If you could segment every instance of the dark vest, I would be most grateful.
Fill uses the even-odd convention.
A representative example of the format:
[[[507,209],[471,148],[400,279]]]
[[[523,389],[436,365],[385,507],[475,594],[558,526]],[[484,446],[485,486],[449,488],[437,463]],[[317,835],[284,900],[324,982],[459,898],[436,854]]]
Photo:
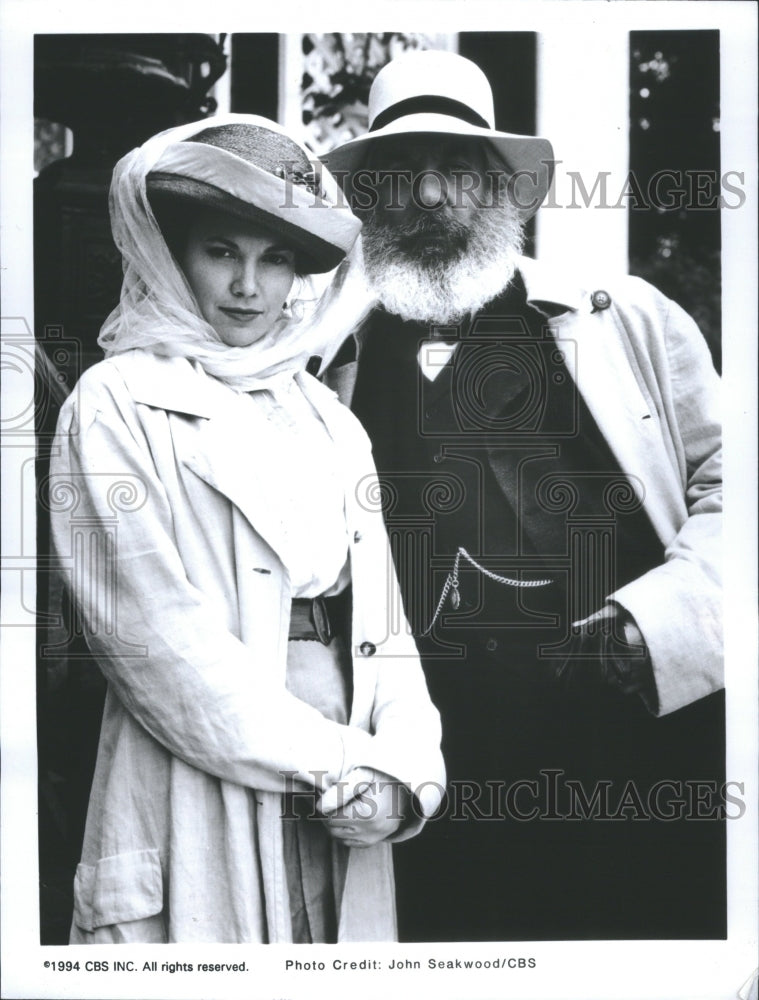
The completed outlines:
[[[521,280],[479,314],[476,325],[460,331],[455,355],[432,383],[422,374],[416,359],[419,343],[430,338],[428,328],[378,311],[371,318],[361,356],[353,406],[372,439],[375,460],[388,502],[384,513],[394,547],[407,611],[417,636],[427,628],[456,551],[463,546],[480,564],[498,575],[525,580],[552,579],[550,586],[521,589],[497,585],[465,561],[461,563],[462,614],[456,617],[448,605],[436,635],[450,628],[479,631],[495,616],[524,654],[551,635],[602,607],[606,595],[662,562],[664,552],[638,497],[633,494],[605,440],[570,377],[540,313],[527,305]]]

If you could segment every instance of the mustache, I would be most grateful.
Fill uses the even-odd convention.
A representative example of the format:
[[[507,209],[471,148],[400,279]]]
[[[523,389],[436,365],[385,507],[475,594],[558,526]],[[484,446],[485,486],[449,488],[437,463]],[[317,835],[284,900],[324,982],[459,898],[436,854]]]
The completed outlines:
[[[380,219],[365,222],[362,254],[366,276],[378,299],[388,311],[410,321],[448,325],[457,323],[495,297],[510,281],[518,264],[523,242],[523,227],[509,205],[471,214],[462,228],[460,218],[452,225],[447,213],[435,210],[406,212],[374,212]],[[422,248],[418,242],[406,251],[398,245],[397,232],[416,234],[433,231],[446,245],[444,249]],[[467,244],[460,251],[451,250],[451,234],[464,228]],[[382,221],[382,226],[373,225],[374,221]]]
[[[434,237],[444,241],[453,250],[464,250],[469,242],[470,227],[443,208],[425,210],[408,209],[401,214],[375,211],[370,220],[365,220],[365,229],[380,234],[402,250],[413,250],[418,240],[425,237]]]

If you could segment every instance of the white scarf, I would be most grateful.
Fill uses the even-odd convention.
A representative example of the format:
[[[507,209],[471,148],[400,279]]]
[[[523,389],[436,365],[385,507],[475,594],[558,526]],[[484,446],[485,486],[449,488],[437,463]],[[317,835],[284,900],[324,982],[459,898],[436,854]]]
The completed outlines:
[[[108,356],[139,348],[164,356],[182,356],[199,363],[208,374],[241,391],[265,387],[267,379],[278,372],[303,370],[311,356],[325,354],[325,324],[308,322],[321,292],[330,281],[331,275],[301,278],[296,278],[296,297],[291,303],[291,315],[284,315],[264,337],[248,347],[230,347],[223,342],[210,324],[204,319],[190,287],[165,242],[149,204],[146,191],[146,177],[168,147],[210,127],[240,122],[257,125],[286,134],[277,124],[258,116],[226,114],[163,131],[123,157],[114,169],[109,198],[112,231],[115,243],[122,255],[124,274],[120,302],[103,324],[98,342]],[[326,192],[335,199],[336,183],[325,169],[320,180]]]

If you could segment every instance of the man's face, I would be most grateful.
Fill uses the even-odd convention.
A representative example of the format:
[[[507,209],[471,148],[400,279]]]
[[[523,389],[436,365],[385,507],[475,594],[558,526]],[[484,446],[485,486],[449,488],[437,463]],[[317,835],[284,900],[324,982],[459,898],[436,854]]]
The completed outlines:
[[[505,194],[507,178],[505,165],[494,168],[491,164],[498,162],[480,140],[439,134],[421,135],[407,134],[392,140],[382,139],[371,145],[369,163],[353,177],[354,209],[363,221],[362,241],[364,272],[380,304],[389,312],[406,320],[441,325],[456,323],[494,298],[508,285],[517,266],[523,238],[521,219]]]
[[[466,251],[470,232],[485,202],[489,179],[486,175],[486,163],[481,144],[476,140],[436,135],[407,135],[400,138],[379,141],[374,145],[367,168],[368,174],[375,182],[374,220],[379,227],[393,230],[399,251],[417,260],[433,262],[456,258]]]

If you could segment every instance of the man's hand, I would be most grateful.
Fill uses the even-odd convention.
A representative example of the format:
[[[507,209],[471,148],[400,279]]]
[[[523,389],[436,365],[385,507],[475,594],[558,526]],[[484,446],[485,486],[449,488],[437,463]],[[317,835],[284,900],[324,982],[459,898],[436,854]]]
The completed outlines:
[[[567,694],[577,694],[604,687],[612,687],[624,694],[640,694],[648,705],[656,699],[652,668],[644,640],[633,620],[618,605],[610,604],[584,620],[573,624],[570,654],[555,667],[555,681]]]
[[[369,768],[359,767],[350,771],[345,778],[329,788],[320,799],[316,809],[323,814],[326,828],[332,837],[351,847],[368,847],[380,842],[395,833],[407,815],[410,804],[410,793],[404,785],[386,774]]]

